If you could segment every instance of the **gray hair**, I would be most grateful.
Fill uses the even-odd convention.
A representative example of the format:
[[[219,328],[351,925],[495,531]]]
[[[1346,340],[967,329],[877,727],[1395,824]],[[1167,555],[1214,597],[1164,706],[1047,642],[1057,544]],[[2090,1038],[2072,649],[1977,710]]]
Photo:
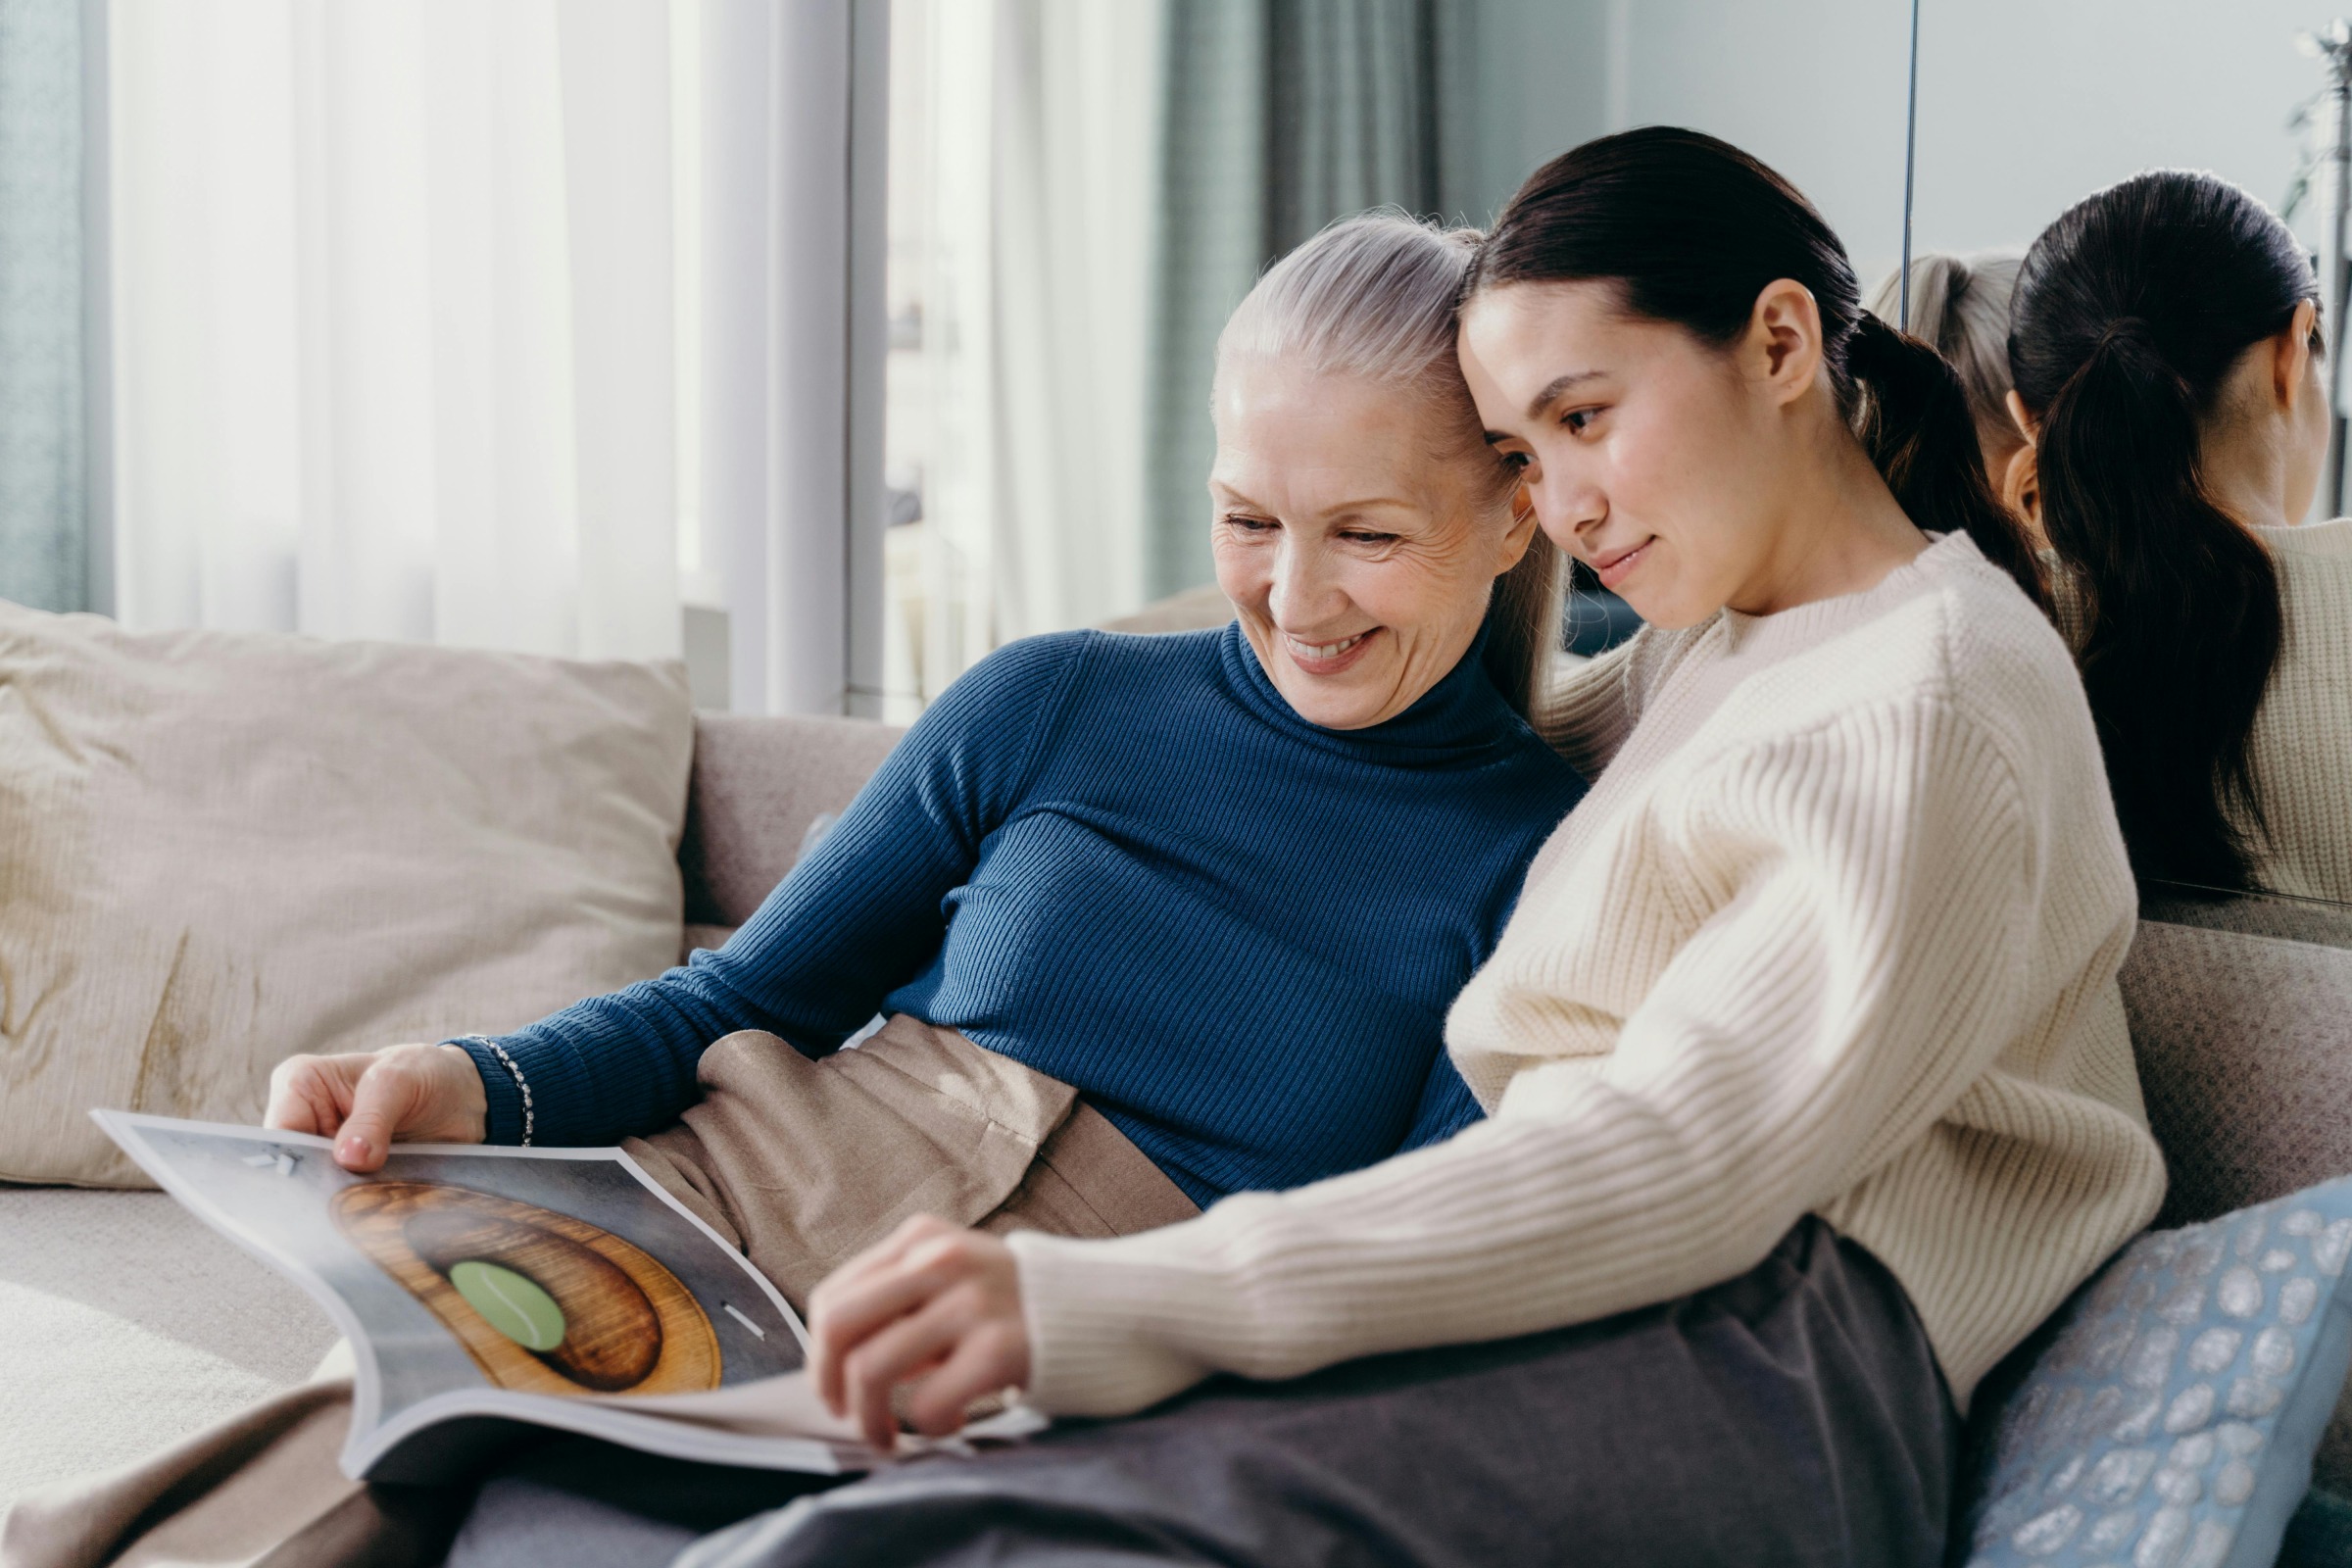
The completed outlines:
[[[1967,254],[1930,253],[1914,258],[1910,270],[1910,334],[1932,345],[1956,370],[1980,432],[1996,451],[2021,444],[2004,400],[2012,385],[2007,347],[2013,295],[2024,253],[2017,249],[1994,249]],[[1881,282],[1866,305],[1888,324],[1900,327],[1900,269]]]
[[[1242,360],[1296,364],[1317,373],[1348,375],[1391,387],[1419,401],[1449,433],[1440,458],[1480,466],[1491,506],[1505,507],[1516,489],[1511,472],[1489,449],[1455,353],[1456,305],[1484,235],[1474,228],[1441,226],[1388,208],[1338,220],[1288,254],[1266,271],[1230,317],[1215,345],[1219,379],[1228,364]],[[1522,561],[1500,579],[1490,611],[1485,664],[1495,685],[1523,716],[1545,682],[1560,634],[1559,561],[1549,541],[1538,533]]]

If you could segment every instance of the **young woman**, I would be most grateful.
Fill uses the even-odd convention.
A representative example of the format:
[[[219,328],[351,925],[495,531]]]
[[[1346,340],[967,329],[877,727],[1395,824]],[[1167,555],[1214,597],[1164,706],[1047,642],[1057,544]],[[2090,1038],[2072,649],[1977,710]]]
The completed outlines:
[[[2141,877],[2352,902],[2352,518],[2297,526],[2311,509],[2325,462],[2329,420],[2316,280],[2300,244],[2259,200],[2212,174],[2169,171],[2142,174],[2086,198],[2050,224],[2027,254],[2016,289],[2008,353],[2020,425],[2034,437],[2045,531],[2066,568],[2055,583],[2080,627],[2079,654],[2126,839]]]
[[[1188,1222],[1123,1239],[997,1238],[915,1222],[815,1292],[819,1386],[881,1437],[898,1382],[926,1429],[952,1427],[964,1399],[1012,1384],[1048,1411],[1102,1416],[1141,1410],[1220,1372],[1287,1380],[1344,1360],[1457,1342],[1503,1342],[1342,1367],[1282,1390],[1206,1389],[1142,1421],[1054,1432],[1012,1452],[904,1467],[766,1520],[729,1563],[1087,1561],[1076,1541],[1122,1560],[1507,1562],[1940,1561],[1954,1416],[1986,1371],[2159,1206],[2164,1166],[2145,1125],[2115,974],[2133,929],[2133,887],[2079,680],[2041,608],[2034,553],[1985,489],[1962,394],[1936,354],[1864,314],[1847,257],[1812,208],[1772,171],[1711,137],[1659,127],[1591,142],[1540,171],[1506,208],[1469,281],[1457,346],[1492,445],[1516,465],[1545,532],[1635,605],[1649,626],[1578,675],[1553,713],[1556,737],[1597,783],[1538,857],[1502,943],[1449,1013],[1450,1054],[1492,1115],[1445,1144],[1289,1193],[1237,1195]]]
[[[1219,343],[1214,545],[1218,581],[1239,614],[1224,630],[1154,638],[1079,633],[1031,639],[992,655],[929,710],[831,832],[721,952],[507,1036],[285,1063],[273,1078],[270,1124],[336,1137],[339,1160],[371,1170],[398,1139],[601,1144],[629,1137],[636,1156],[795,1298],[908,1214],[1107,1237],[1185,1217],[1229,1192],[1292,1187],[1442,1139],[1480,1113],[1443,1054],[1444,1009],[1494,947],[1532,853],[1584,791],[1582,781],[1522,716],[1559,623],[1552,555],[1482,432],[1453,354],[1450,316],[1477,236],[1373,216],[1329,229],[1267,273]],[[64,1534],[21,1562],[102,1562],[157,1524],[146,1501],[249,1476],[201,1444],[45,1519]],[[226,1526],[262,1548],[338,1502],[292,1487]],[[315,1397],[279,1401],[285,1433],[317,1446]],[[265,1447],[260,1415],[220,1434],[242,1453]],[[835,1049],[880,1008],[890,1021],[857,1051]]]
[[[2037,544],[2041,542],[2032,447],[2006,406],[2011,386],[2007,348],[2012,295],[2024,253],[2014,250],[1991,250],[1966,255],[1934,252],[1915,258],[1910,268],[1909,333],[1934,347],[1953,368],[1966,399],[1987,476],[1997,497],[2017,516]],[[1903,328],[1900,270],[1886,276],[1868,299],[1867,308],[1884,321]]]

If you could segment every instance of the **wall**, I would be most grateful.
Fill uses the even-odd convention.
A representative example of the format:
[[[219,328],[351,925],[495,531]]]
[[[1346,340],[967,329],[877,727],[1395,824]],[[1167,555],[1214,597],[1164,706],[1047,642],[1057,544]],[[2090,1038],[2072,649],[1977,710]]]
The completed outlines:
[[[1921,247],[1967,249],[2029,242],[2051,218],[2080,196],[2148,167],[2211,169],[2276,205],[2282,202],[2300,160],[2299,134],[2287,127],[2290,112],[2322,82],[2320,65],[2297,52],[2293,39],[2344,11],[2341,0],[1973,0],[1962,14],[1946,0],[1931,0],[1923,27],[1918,241]],[[2309,241],[2315,232],[2307,211],[2295,224]]]
[[[2321,82],[2320,67],[2295,49],[2294,38],[2346,9],[2345,0],[1923,0],[1916,247],[1967,249],[2027,242],[2073,199],[2144,168],[2169,165],[2211,169],[2280,205],[2299,165],[2301,143],[2288,116]],[[1900,251],[1908,6],[1888,0],[1466,0],[1475,44],[1466,70],[1477,90],[1476,123],[1454,172],[1460,210],[1480,222],[1542,159],[1610,127],[1650,122],[1686,123],[1729,138],[1775,165],[1812,197],[1846,242],[1867,286],[1892,268]],[[2309,241],[2315,234],[2308,211],[2295,223]]]
[[[1893,266],[1900,250],[1908,42],[1908,9],[1891,0],[1474,0],[1476,145],[1457,175],[1468,217],[1479,222],[1543,160],[1605,130],[1645,123],[1679,123],[1723,136],[1770,163],[1812,198],[1847,244],[1866,281]]]

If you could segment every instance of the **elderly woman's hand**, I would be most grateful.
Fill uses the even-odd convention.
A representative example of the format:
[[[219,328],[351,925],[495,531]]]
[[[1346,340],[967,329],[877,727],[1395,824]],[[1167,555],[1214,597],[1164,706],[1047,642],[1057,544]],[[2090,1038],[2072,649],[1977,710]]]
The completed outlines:
[[[871,1446],[888,1452],[896,1444],[891,1393],[900,1382],[915,1382],[906,1413],[917,1432],[941,1437],[958,1430],[972,1401],[1025,1384],[1030,1372],[1030,1350],[1014,1255],[1000,1238],[919,1215],[826,1278],[810,1296],[811,1371],[819,1396],[836,1414],[854,1416]]]

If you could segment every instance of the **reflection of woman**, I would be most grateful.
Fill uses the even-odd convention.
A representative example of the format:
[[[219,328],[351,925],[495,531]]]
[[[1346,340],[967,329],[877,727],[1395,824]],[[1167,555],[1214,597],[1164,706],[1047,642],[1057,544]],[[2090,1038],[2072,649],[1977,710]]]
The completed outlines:
[[[1492,950],[1533,852],[1583,792],[1580,778],[1521,716],[1557,626],[1551,554],[1486,442],[1453,355],[1451,310],[1477,237],[1376,217],[1328,230],[1262,278],[1219,342],[1214,544],[1219,583],[1240,614],[1225,630],[1151,639],[1080,633],[1032,639],[993,655],[928,711],[831,832],[725,949],[653,981],[574,1006],[505,1039],[287,1062],[273,1084],[272,1124],[337,1136],[339,1159],[372,1169],[403,1137],[597,1144],[641,1131],[638,1157],[794,1297],[908,1213],[1107,1237],[1190,1214],[1230,1191],[1294,1186],[1441,1139],[1480,1113],[1441,1050],[1444,1009]],[[139,1514],[119,1495],[81,1510],[99,1528]],[[834,1050],[880,1006],[894,1016],[856,1052]],[[221,1441],[256,1449],[256,1416]],[[221,1455],[183,1451],[198,1472]]]
[[[2007,349],[2011,297],[2023,252],[1995,249],[1965,256],[1929,252],[1911,262],[1908,331],[1936,349],[1954,368],[1966,398],[1985,469],[1995,493],[2038,541],[2039,532],[2031,446],[2006,408],[2010,382]],[[1867,308],[1882,319],[1900,327],[1902,274],[1899,270],[1884,278],[1867,301]]]
[[[1118,1560],[1201,1560],[1543,1561],[1938,1561],[1955,1402],[2159,1205],[2164,1169],[2144,1120],[2115,974],[2133,928],[2133,889],[2078,678],[2040,609],[2034,554],[1985,488],[1960,392],[1936,355],[1862,313],[1850,264],[1814,210],[1771,171],[1710,137],[1659,128],[1591,142],[1540,171],[1505,209],[1474,273],[1457,343],[1490,438],[1520,468],[1544,530],[1635,605],[1648,627],[1576,675],[1555,715],[1560,742],[1599,778],[1537,858],[1504,939],[1448,1017],[1450,1052],[1494,1116],[1443,1145],[1290,1193],[1241,1195],[1181,1225],[1105,1242],[912,1227],[819,1287],[814,1326],[822,1386],[876,1424],[894,1379],[913,1377],[931,1410],[1011,1382],[1059,1412],[1134,1412],[1222,1370],[1276,1380],[1376,1352],[1564,1331],[1332,1371],[1280,1393],[1200,1392],[1169,1410],[961,1464],[916,1465],[804,1505],[764,1534],[763,1564],[820,1563],[893,1529],[908,1562],[1054,1561],[1051,1541],[1119,1542]]]
[[[2352,518],[2296,526],[2311,507],[2326,457],[2328,418],[2315,275],[2293,235],[2253,196],[2209,174],[2159,171],[2089,196],[2053,222],[2028,252],[2015,294],[2009,359],[2023,417],[2035,434],[2043,524],[2066,568],[2056,586],[2074,600],[2082,664],[2126,838],[2141,876],[2352,901]]]

